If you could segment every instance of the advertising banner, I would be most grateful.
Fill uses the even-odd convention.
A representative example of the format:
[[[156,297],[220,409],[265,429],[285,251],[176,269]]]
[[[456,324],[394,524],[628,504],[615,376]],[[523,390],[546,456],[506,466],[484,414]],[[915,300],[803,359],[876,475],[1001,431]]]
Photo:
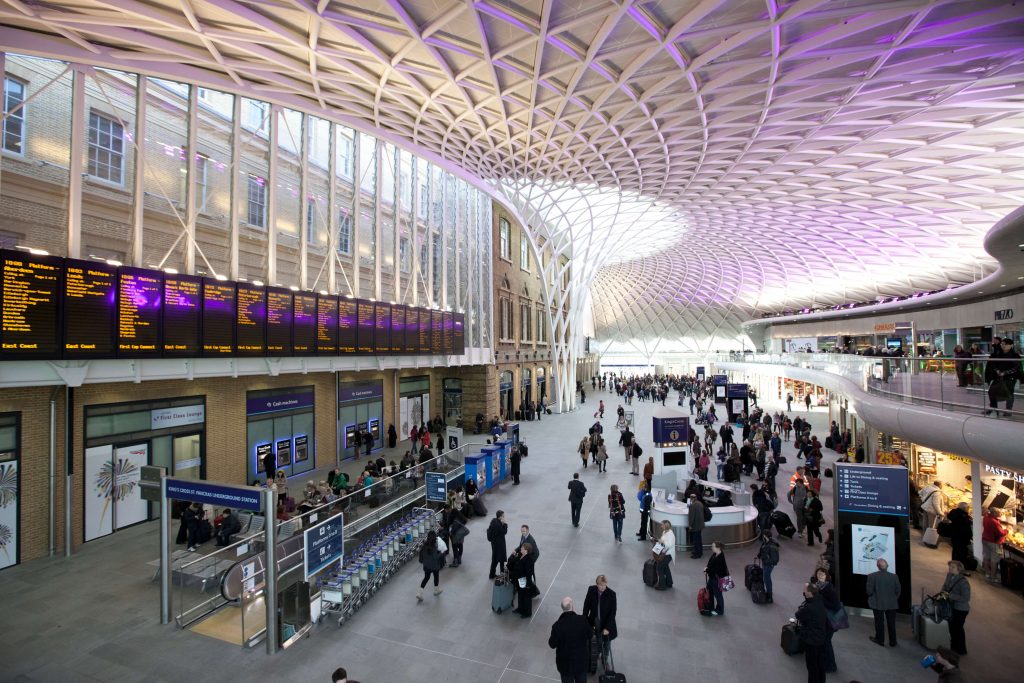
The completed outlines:
[[[88,541],[108,535],[113,532],[113,518],[112,501],[114,493],[113,448],[110,444],[86,448],[85,453],[84,473],[85,481],[84,540]]]
[[[405,440],[409,439],[411,429],[411,425],[409,419],[409,412],[408,397],[400,397],[400,417],[399,440]]]
[[[19,491],[19,464],[14,452],[0,453],[0,569],[16,564],[18,560],[19,529],[18,525]]]
[[[142,499],[140,484],[141,469],[148,464],[148,443],[133,446],[117,448],[114,466],[114,499],[116,528],[120,529],[148,519],[148,503]]]

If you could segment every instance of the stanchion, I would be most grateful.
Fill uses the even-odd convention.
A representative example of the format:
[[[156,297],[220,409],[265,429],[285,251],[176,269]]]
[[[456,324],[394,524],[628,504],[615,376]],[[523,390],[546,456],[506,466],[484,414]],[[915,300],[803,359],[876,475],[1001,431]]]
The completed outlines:
[[[166,472],[161,477],[160,524],[160,590],[161,612],[161,624],[168,624],[171,619],[171,603],[170,599],[171,579],[169,530],[170,526],[170,505],[167,497],[166,480]]]
[[[266,632],[267,654],[275,654],[278,648],[278,636],[276,606],[277,590],[276,539],[276,487],[270,486],[264,492],[264,512],[266,521],[264,529],[265,557],[266,556],[264,593],[266,613]]]

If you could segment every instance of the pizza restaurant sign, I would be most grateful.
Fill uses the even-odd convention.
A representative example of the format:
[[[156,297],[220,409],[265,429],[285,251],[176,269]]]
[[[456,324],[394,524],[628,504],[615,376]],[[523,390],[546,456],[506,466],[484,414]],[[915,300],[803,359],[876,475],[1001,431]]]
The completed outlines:
[[[1004,479],[1012,479],[1014,482],[1024,484],[1024,475],[1018,473],[985,464],[985,469],[986,473],[998,476]]]

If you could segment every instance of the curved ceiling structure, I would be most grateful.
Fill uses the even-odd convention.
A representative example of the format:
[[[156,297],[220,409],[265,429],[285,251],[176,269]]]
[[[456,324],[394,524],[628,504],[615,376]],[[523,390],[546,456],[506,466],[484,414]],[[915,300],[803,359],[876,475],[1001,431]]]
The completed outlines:
[[[591,288],[598,339],[662,338],[688,349],[737,347],[741,321],[760,311],[870,299],[976,281],[995,267],[981,245],[986,230],[1024,201],[1024,4],[989,0],[590,0],[575,3],[552,0],[370,0],[349,4],[324,0],[84,0],[32,3],[0,2],[4,49],[180,78],[301,107],[386,134],[484,181],[522,207],[526,196],[536,219],[571,188],[575,204],[616,192],[646,203],[657,216],[645,221],[596,199],[587,211],[559,210],[563,220],[532,227],[550,243],[589,213],[593,224],[571,236],[573,254],[587,251],[587,275],[574,283]]]

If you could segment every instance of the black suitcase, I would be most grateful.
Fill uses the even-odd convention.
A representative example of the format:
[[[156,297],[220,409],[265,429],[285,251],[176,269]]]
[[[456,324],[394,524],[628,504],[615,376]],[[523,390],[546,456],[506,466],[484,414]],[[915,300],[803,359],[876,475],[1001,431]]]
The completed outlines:
[[[746,565],[744,571],[744,585],[748,590],[752,590],[752,586],[755,582],[763,584],[763,571],[761,566],[757,563],[754,564]]]
[[[753,582],[750,587],[751,599],[754,604],[767,604],[768,598],[766,590],[763,581],[759,578]]]
[[[972,553],[964,559],[963,564],[965,571],[972,572],[977,571],[979,563],[976,557]]]
[[[528,446],[524,443],[520,442],[519,447],[520,453],[522,457],[528,457]]]
[[[798,625],[793,623],[788,623],[783,626],[781,634],[781,647],[786,654],[791,655],[797,654],[803,652],[803,645],[799,633]]]
[[[512,607],[515,593],[513,581],[503,578],[499,578],[494,581],[494,585],[492,591],[492,609],[495,613],[500,614],[510,611]]]
[[[771,514],[771,521],[777,532],[781,535],[787,538],[792,538],[796,532],[796,530],[789,516],[784,512],[777,510]]]
[[[486,517],[488,513],[486,506],[483,503],[479,495],[478,495],[472,500],[471,504],[473,511],[474,515],[482,517]]]
[[[1014,561],[1003,558],[999,560],[1000,580],[1003,586],[1014,590],[1018,590],[1024,587],[1024,566]]]
[[[604,647],[604,652],[605,658],[603,664],[604,670],[598,678],[598,683],[628,683],[624,674],[615,672],[613,659],[611,649],[610,641],[606,641]]]
[[[657,583],[657,561],[650,559],[644,563],[643,570],[643,580],[646,586],[655,587]]]
[[[597,674],[598,662],[602,653],[602,640],[600,636],[594,636],[589,642],[589,655],[588,670],[590,674]]]

